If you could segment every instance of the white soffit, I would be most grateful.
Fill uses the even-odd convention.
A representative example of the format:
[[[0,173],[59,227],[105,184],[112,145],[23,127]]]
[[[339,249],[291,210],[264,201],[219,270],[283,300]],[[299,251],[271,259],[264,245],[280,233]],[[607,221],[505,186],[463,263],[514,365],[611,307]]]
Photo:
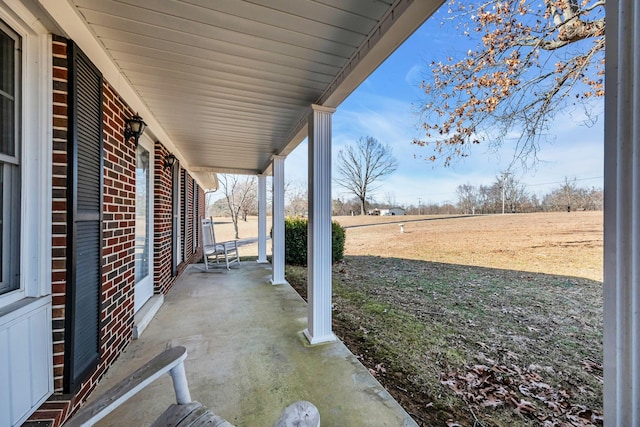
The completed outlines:
[[[306,135],[306,120],[312,104],[336,107],[391,53],[442,4],[444,0],[180,0],[67,0],[76,10],[145,107],[153,116],[149,129],[176,152],[191,171],[259,173],[268,168],[272,154],[289,154]],[[51,8],[56,2],[40,0]]]

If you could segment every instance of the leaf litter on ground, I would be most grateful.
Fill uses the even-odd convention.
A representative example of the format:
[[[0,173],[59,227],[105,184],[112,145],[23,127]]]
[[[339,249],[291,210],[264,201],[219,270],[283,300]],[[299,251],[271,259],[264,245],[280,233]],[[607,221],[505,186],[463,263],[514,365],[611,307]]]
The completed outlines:
[[[561,427],[570,426],[581,427],[602,425],[603,421],[602,412],[572,402],[570,392],[565,389],[553,387],[545,382],[539,373],[514,365],[479,365],[467,366],[465,372],[457,372],[441,373],[441,384],[448,386],[455,394],[463,399],[470,407],[478,410],[503,406],[511,407],[517,414],[537,420],[546,427]]]

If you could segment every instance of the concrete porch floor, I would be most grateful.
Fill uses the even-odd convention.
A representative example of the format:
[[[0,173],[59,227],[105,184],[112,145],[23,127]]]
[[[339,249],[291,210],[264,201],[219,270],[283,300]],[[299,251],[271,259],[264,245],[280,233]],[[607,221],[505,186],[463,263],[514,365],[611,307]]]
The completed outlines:
[[[203,272],[200,265],[191,265],[166,297],[163,305],[140,339],[133,341],[112,367],[91,397],[95,397],[121,380],[168,347],[180,345],[187,347],[188,355],[185,366],[192,399],[198,401],[237,426],[272,426],[285,407],[297,400],[308,400],[319,408],[322,426],[413,426],[417,425],[388,393],[369,373],[341,342],[310,347],[301,333],[306,326],[307,305],[289,285],[272,286],[269,282],[271,271],[270,265],[244,262],[230,271]],[[175,400],[170,377],[165,375],[124,404],[98,425],[105,426],[147,426]]]

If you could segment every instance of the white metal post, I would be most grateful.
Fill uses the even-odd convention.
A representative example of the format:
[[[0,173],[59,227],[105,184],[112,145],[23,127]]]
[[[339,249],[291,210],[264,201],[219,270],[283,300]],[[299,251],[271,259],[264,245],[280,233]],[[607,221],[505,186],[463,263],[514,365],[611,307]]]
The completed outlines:
[[[273,189],[272,193],[273,197],[272,206],[272,276],[271,283],[275,285],[288,283],[285,279],[284,264],[285,266],[284,256],[285,252],[284,231],[284,168],[285,156],[278,156],[274,155],[272,158],[273,182]]]
[[[337,340],[331,328],[332,286],[332,241],[331,208],[331,118],[336,109],[313,105],[313,111],[309,118],[308,143],[309,150],[308,163],[309,224],[308,231],[308,326],[304,333],[311,344],[317,344]]]
[[[266,252],[266,242],[267,238],[266,221],[266,179],[266,175],[260,173],[258,176],[258,256],[257,263],[267,263]]]
[[[640,426],[640,120],[640,64],[638,28],[640,28],[640,4],[635,0],[613,0],[606,3],[607,27],[605,125],[605,176],[604,253],[604,425],[608,427]]]

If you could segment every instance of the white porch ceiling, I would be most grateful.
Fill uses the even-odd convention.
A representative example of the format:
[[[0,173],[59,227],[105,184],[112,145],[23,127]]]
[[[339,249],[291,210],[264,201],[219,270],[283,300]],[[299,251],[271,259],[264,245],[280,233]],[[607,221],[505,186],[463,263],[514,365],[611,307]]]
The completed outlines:
[[[68,0],[146,108],[140,112],[149,124],[152,134],[167,136],[171,141],[160,140],[173,148],[192,172],[260,173],[268,169],[272,154],[289,154],[306,135],[306,120],[312,104],[336,107],[400,44],[441,4],[442,0],[106,0]],[[59,0],[39,0],[51,11]],[[75,40],[83,48],[82,40]]]

